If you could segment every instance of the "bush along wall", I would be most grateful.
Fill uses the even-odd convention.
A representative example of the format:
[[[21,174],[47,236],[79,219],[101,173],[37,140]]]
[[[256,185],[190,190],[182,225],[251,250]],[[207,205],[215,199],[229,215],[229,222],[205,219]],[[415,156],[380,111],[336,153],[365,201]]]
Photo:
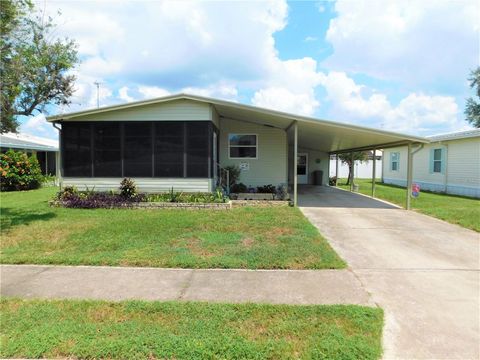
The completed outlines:
[[[27,190],[39,188],[43,180],[43,176],[38,162],[35,156],[28,157],[25,153],[10,150],[5,153],[0,154],[0,187],[2,191],[12,191]]]
[[[111,192],[97,192],[93,190],[87,191],[78,191],[74,186],[67,186],[62,189],[50,203],[53,206],[61,206],[71,208],[153,208],[176,207],[182,206],[168,206],[165,204],[177,204],[204,205],[225,204],[228,200],[220,189],[213,193],[189,193],[175,192],[173,187],[169,193],[149,194],[145,194],[139,193],[134,181],[130,179],[125,179],[120,183],[119,193]],[[206,208],[209,206],[198,206],[198,208]],[[190,208],[194,208],[194,206],[184,206]]]

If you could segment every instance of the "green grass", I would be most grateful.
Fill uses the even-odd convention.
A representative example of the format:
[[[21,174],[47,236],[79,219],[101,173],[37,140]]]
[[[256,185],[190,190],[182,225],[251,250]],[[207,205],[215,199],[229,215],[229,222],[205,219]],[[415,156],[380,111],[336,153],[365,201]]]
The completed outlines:
[[[480,232],[480,200],[472,198],[421,191],[419,198],[412,198],[412,209],[448,222],[453,223]],[[376,197],[401,206],[405,206],[405,196],[406,198],[405,188],[379,183],[376,184]],[[359,184],[359,192],[371,196],[371,179],[355,179],[355,183]],[[347,179],[340,179],[338,186],[344,189],[349,189],[349,186],[345,185]]]
[[[50,358],[67,357],[72,358],[193,359],[378,359],[381,355],[381,337],[383,322],[382,309],[352,305],[316,306],[261,305],[251,304],[215,304],[192,302],[147,302],[133,301],[114,303],[95,301],[60,301],[3,299],[0,303],[1,313],[1,342],[0,357],[5,358]]]
[[[139,266],[197,268],[229,268],[270,269],[279,268],[302,269],[342,268],[346,265],[298,209],[289,207],[267,208],[238,208],[227,211],[204,210],[198,211],[176,210],[108,209],[70,209],[49,207],[48,201],[55,194],[56,188],[43,188],[36,191],[0,193],[2,237],[0,246],[2,263],[94,265]]]

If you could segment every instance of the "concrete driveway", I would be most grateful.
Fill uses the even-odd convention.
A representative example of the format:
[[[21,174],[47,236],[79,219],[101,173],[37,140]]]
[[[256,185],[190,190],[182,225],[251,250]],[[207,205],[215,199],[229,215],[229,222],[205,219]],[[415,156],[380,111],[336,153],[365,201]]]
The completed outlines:
[[[480,234],[412,211],[406,211],[382,202],[341,190],[325,187],[305,187],[300,189],[299,204],[303,212],[328,240],[341,257],[347,261],[350,267],[377,304],[385,310],[386,320],[384,331],[384,359],[480,359],[480,313]]]

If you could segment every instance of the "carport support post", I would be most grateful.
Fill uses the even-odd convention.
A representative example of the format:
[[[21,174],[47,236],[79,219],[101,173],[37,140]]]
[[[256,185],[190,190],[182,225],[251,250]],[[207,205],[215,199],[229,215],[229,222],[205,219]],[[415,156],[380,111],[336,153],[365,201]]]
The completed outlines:
[[[296,207],[298,203],[298,195],[297,191],[298,183],[297,171],[298,151],[298,123],[299,122],[295,121],[293,126],[294,128],[294,152],[293,156],[294,176],[293,182],[294,180],[294,190],[293,188],[294,194],[294,198],[293,205]]]
[[[407,149],[407,179],[406,200],[406,209],[409,210],[411,209],[411,192],[413,180],[413,162],[412,145],[413,144],[409,143]]]
[[[336,187],[338,183],[339,169],[339,156],[338,152],[335,156],[336,158],[336,166],[335,181],[335,185]]]
[[[372,179],[372,192],[371,196],[374,197],[375,197],[375,193],[376,177],[376,149],[373,149],[373,162]]]
[[[354,170],[354,154],[355,153],[351,152],[351,164],[350,179],[350,191],[353,192],[353,188]]]

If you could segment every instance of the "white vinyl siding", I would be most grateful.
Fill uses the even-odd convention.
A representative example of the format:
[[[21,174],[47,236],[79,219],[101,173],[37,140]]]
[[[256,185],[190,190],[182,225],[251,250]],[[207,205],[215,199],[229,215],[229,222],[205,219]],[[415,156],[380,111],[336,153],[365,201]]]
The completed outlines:
[[[246,185],[257,186],[271,184],[276,186],[287,183],[287,136],[284,130],[246,122],[225,118],[221,118],[220,125],[220,163],[223,167],[231,165],[239,166],[242,163],[248,163],[248,170],[241,171],[240,181]],[[228,134],[257,134],[258,150],[257,159],[248,158],[232,159],[229,158],[229,147]]]
[[[132,178],[140,192],[154,193],[163,192],[168,192],[173,188],[174,191],[190,192],[208,192],[212,190],[212,179],[178,178]],[[80,178],[68,177],[62,179],[62,186],[74,186],[80,190],[109,191],[111,190],[118,191],[122,178]]]
[[[480,137],[472,137],[463,139],[456,139],[429,144],[427,144],[413,156],[413,181],[420,185],[421,189],[467,196],[480,197]],[[407,166],[406,162],[407,154],[406,147],[401,147],[384,150],[388,160],[389,158],[389,153],[400,152],[400,171],[391,171],[391,166],[390,161],[385,161],[383,165],[383,181],[387,183],[405,186],[406,182],[406,170]],[[440,151],[436,154],[437,170],[440,166],[440,172],[434,171],[434,149],[442,149],[440,160],[438,160]]]
[[[128,108],[87,115],[76,117],[70,121],[174,121],[178,120],[193,121],[203,121],[208,120],[212,121],[212,110],[210,104],[189,100],[177,100],[175,101],[167,102]]]

